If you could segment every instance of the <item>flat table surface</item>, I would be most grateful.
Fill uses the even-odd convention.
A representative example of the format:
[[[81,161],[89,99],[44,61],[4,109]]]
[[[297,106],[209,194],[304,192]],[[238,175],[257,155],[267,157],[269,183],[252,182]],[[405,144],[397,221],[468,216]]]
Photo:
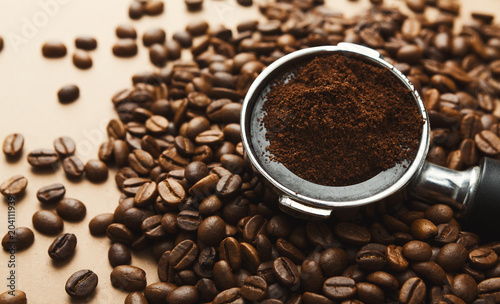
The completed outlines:
[[[236,24],[245,20],[260,18],[256,5],[246,8],[237,5],[235,0],[205,0],[203,12],[188,13],[182,0],[165,0],[165,12],[157,17],[145,17],[135,22],[128,17],[128,7],[132,1],[116,0],[42,0],[38,1],[0,1],[0,35],[4,38],[5,46],[0,56],[0,142],[9,134],[16,132],[25,135],[25,144],[22,157],[16,162],[9,162],[0,154],[0,182],[16,174],[24,175],[29,180],[26,194],[15,203],[15,225],[29,227],[35,232],[35,241],[31,248],[15,253],[15,276],[16,288],[25,291],[30,304],[62,303],[122,303],[128,292],[112,288],[109,277],[112,269],[108,261],[107,254],[111,242],[105,237],[94,237],[89,234],[88,223],[96,214],[113,212],[118,203],[120,193],[115,185],[114,176],[115,170],[111,170],[108,180],[101,184],[94,184],[84,179],[79,182],[70,182],[65,176],[62,168],[51,174],[41,174],[33,171],[26,160],[27,152],[39,148],[52,148],[53,140],[60,136],[68,136],[75,140],[77,147],[77,156],[83,161],[97,158],[97,148],[107,137],[105,127],[109,119],[117,117],[110,100],[117,91],[131,86],[131,76],[135,73],[154,69],[149,61],[147,50],[138,39],[139,55],[129,59],[121,59],[112,55],[111,48],[116,40],[115,29],[118,24],[131,24],[137,29],[139,38],[146,29],[160,26],[166,30],[168,40],[175,31],[183,29],[188,22],[202,18],[214,26],[222,24],[234,29]],[[34,212],[43,208],[35,196],[38,189],[53,183],[63,183],[66,187],[66,197],[79,199],[87,206],[87,215],[83,221],[74,223],[65,221],[64,233],[69,232],[76,234],[78,240],[77,251],[71,260],[61,265],[52,263],[46,251],[55,237],[44,235],[34,230],[31,219]],[[69,276],[80,269],[91,269],[99,276],[99,284],[93,297],[84,301],[74,301],[65,293],[64,286]],[[80,35],[90,35],[98,40],[98,48],[91,52],[93,67],[88,70],[77,69],[72,63],[71,56],[75,50],[74,39]],[[500,1],[496,0],[462,1],[461,15],[464,20],[470,18],[470,11],[491,13],[500,12]],[[51,39],[62,40],[68,48],[68,55],[60,59],[46,59],[41,56],[41,45]],[[132,264],[146,270],[148,284],[158,281],[156,263],[148,252],[133,255]],[[370,5],[368,0],[353,2],[345,0],[328,0],[327,5],[349,16],[362,11]],[[80,87],[80,97],[76,102],[66,105],[60,104],[57,99],[57,92],[64,84],[75,83]],[[0,293],[7,291],[10,254],[0,249]],[[0,198],[0,237],[7,233],[7,199]],[[402,0],[385,1],[395,5],[405,4]]]

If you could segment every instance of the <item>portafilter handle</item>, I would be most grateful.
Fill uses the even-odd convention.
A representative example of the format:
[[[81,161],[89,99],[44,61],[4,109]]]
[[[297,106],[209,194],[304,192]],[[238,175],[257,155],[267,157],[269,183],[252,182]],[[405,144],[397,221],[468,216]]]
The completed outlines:
[[[407,189],[410,196],[429,203],[444,203],[458,208],[464,212],[463,228],[478,233],[485,239],[491,240],[495,239],[500,240],[500,161],[489,158],[485,158],[481,160],[480,164],[465,171],[457,171],[446,168],[427,162],[425,162],[421,169],[412,181]]]

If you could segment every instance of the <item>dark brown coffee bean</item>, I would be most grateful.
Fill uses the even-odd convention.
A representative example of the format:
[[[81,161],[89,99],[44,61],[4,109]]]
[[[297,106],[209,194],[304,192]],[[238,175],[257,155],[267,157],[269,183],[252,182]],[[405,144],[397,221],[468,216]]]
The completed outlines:
[[[127,291],[140,291],[144,289],[147,284],[146,279],[146,275],[145,271],[138,267],[127,265],[119,265],[113,269],[110,276],[112,285],[116,288],[123,289]]]
[[[209,27],[209,25],[207,21],[198,19],[191,22],[186,25],[186,31],[190,33],[191,35],[195,37],[200,36],[206,33]]]
[[[95,50],[97,47],[97,41],[95,38],[88,36],[80,36],[75,39],[75,44],[76,48],[77,48],[89,51],[91,50]]]
[[[369,283],[363,282],[361,282],[356,284],[357,292],[356,294],[358,299],[360,300],[364,303],[383,303],[385,298],[385,296],[383,290],[378,287],[377,285]]]
[[[71,275],[66,282],[65,289],[68,295],[72,297],[79,298],[85,298],[90,296],[95,290],[98,283],[98,277],[93,271],[86,269],[78,271]]]
[[[403,246],[403,250],[402,252],[405,258],[412,261],[418,261],[416,262],[426,261],[430,259],[432,255],[432,250],[429,244],[426,243],[421,241],[414,240],[407,243]]]
[[[92,67],[93,63],[92,59],[89,53],[85,51],[81,50],[76,50],[72,57],[73,64],[78,68],[83,69],[88,69]]]
[[[135,171],[140,175],[145,175],[149,174],[151,170],[155,165],[154,159],[153,158],[149,153],[145,151],[140,149],[137,149],[128,155],[128,162],[131,168]]]
[[[178,304],[176,303],[183,304],[194,304],[199,303],[199,294],[195,286],[185,285],[187,286],[182,286],[178,287],[170,292],[167,296],[166,299],[167,304]]]
[[[41,188],[38,190],[36,195],[38,200],[42,203],[47,204],[51,204],[59,202],[64,196],[66,191],[64,185],[56,183],[56,184],[49,185]]]
[[[240,292],[242,296],[246,299],[250,301],[257,301],[261,300],[266,296],[267,290],[267,283],[262,277],[258,276],[250,276],[245,279],[244,284],[241,288]]]
[[[114,219],[114,215],[111,213],[105,213],[97,215],[90,220],[89,225],[89,230],[92,235],[96,236],[105,235],[107,230],[108,226],[112,224]]]
[[[149,303],[152,304],[161,304],[165,303],[166,296],[177,287],[177,286],[171,283],[160,282],[156,282],[147,286],[144,290],[144,295]]]
[[[108,177],[108,169],[105,163],[99,160],[95,159],[91,160],[90,160],[86,163],[84,168],[87,179],[92,182],[97,183],[105,181]]]
[[[142,38],[144,46],[148,47],[156,43],[157,44],[162,44],[165,42],[166,34],[164,30],[160,28],[155,28],[148,30],[143,34],[143,38]]]
[[[216,285],[219,290],[224,290],[236,287],[236,282],[233,273],[231,272],[231,268],[226,260],[221,260],[217,262],[216,262],[213,268],[213,271],[214,281]]]
[[[354,280],[347,277],[337,276],[335,277],[331,277],[326,280],[323,285],[323,293],[329,298],[336,301],[341,301],[353,298],[356,293],[357,287],[356,289],[356,284]]]
[[[226,224],[223,219],[218,216],[209,216],[202,221],[199,226],[197,234],[198,240],[209,246],[214,246],[219,244],[224,239],[225,235]]]
[[[239,242],[235,238],[231,237],[227,237],[220,242],[219,249],[219,255],[221,260],[226,260],[232,269],[236,271],[240,269],[242,256],[241,255],[241,250]]]
[[[76,199],[68,198],[64,198],[57,204],[56,209],[58,215],[63,219],[69,221],[81,221],[85,217],[86,213],[86,208],[84,204],[80,201]]]
[[[186,198],[186,194],[184,189],[181,184],[180,184],[172,178],[168,178],[158,184],[158,193],[165,203],[172,206],[176,206],[184,202]]]
[[[498,257],[498,256],[495,251],[485,248],[479,248],[469,252],[468,257],[471,264],[472,265],[480,269],[486,269],[491,267],[495,265],[497,261]]]
[[[50,149],[37,149],[30,152],[27,157],[28,163],[35,168],[45,169],[53,167],[56,165],[59,159],[58,154],[54,151]]]
[[[334,231],[338,238],[342,241],[348,244],[355,245],[364,245],[370,242],[371,236],[367,228],[352,223],[346,222],[341,222],[335,225]]]
[[[146,207],[153,203],[156,200],[157,196],[157,186],[155,182],[151,181],[152,182],[147,182],[141,185],[137,191],[137,192],[134,198],[134,202],[137,207],[142,207],[140,208]]]
[[[456,241],[459,235],[459,229],[456,225],[448,224],[441,224],[437,226],[438,230],[438,232],[434,239],[437,243],[442,244],[447,244]]]
[[[148,302],[144,295],[142,293],[138,292],[131,292],[133,293],[129,293],[125,299],[124,304],[148,304]]]
[[[133,242],[134,238],[133,232],[126,226],[124,224],[118,223],[112,223],[107,227],[106,232],[107,237],[113,242],[118,242],[122,243],[126,245],[130,245]]]
[[[500,294],[499,290],[500,286],[500,278],[491,278],[480,282],[478,285],[479,297],[485,299],[489,300],[496,303],[500,300]]]
[[[123,223],[129,228],[135,231],[142,231],[142,225],[143,221],[154,214],[153,210],[140,208],[132,207],[123,212]]]
[[[142,225],[141,223],[141,228],[145,236],[151,239],[155,240],[162,239],[166,236],[166,232],[161,225],[161,221],[162,217],[161,215],[152,215],[154,216],[150,216],[143,220]]]
[[[64,104],[73,102],[74,101],[79,98],[80,92],[78,86],[77,86],[73,84],[68,84],[59,89],[58,94],[57,92],[59,102]]]
[[[192,162],[186,166],[184,175],[185,177],[189,182],[194,184],[204,177],[208,175],[209,171],[208,168],[205,163],[199,161],[195,161],[193,162]]]
[[[291,287],[297,285],[300,281],[300,275],[296,266],[291,260],[285,257],[280,257],[273,261],[273,271],[276,277],[277,281],[281,284],[286,287]]]
[[[70,137],[64,136],[65,137],[60,137],[55,140],[54,143],[54,148],[57,153],[62,157],[73,155],[75,152],[76,147],[74,142]]]
[[[359,265],[361,269],[368,271],[376,271],[381,270],[385,267],[386,263],[386,256],[385,258],[386,246],[379,244],[371,243],[361,248],[358,252],[356,256],[356,261],[357,265]]]
[[[40,232],[49,235],[54,235],[60,233],[63,229],[64,225],[63,221],[59,216],[52,212],[47,210],[39,210],[33,214],[32,218],[32,222],[35,229]]]
[[[451,290],[455,296],[457,296],[467,303],[471,303],[478,295],[478,289],[476,281],[468,274],[459,274],[454,277],[451,287]]]
[[[424,282],[419,278],[415,277],[409,279],[405,282],[401,288],[399,295],[399,299],[400,303],[411,304],[421,303],[424,301],[426,294],[426,286]]]
[[[301,285],[306,291],[313,292],[320,292],[325,279],[323,275],[322,270],[319,263],[315,261],[311,260],[305,260],[302,264],[300,269]]]
[[[28,182],[28,180],[23,176],[19,175],[15,175],[6,180],[0,184],[0,193],[5,196],[7,197],[13,195],[18,195],[24,192],[27,186]]]
[[[248,219],[248,220],[244,226],[243,231],[243,238],[246,242],[253,243],[255,240],[258,234],[264,231],[266,227],[267,223],[267,222],[263,216],[259,215],[256,215],[252,217]]]
[[[203,1],[204,0],[184,0],[187,10],[191,12],[198,11],[202,9]]]
[[[149,48],[149,57],[152,64],[158,67],[164,67],[166,64],[168,57],[168,52],[167,47],[161,44],[155,43]]]
[[[125,38],[136,39],[137,37],[137,33],[134,27],[130,25],[126,24],[122,24],[118,26],[117,26],[115,30],[115,33],[118,38]]]
[[[141,19],[144,14],[144,8],[143,3],[142,3],[139,1],[134,1],[130,4],[128,12],[130,18],[134,20]]]
[[[255,273],[258,267],[261,263],[261,262],[258,251],[252,245],[248,243],[242,242],[240,245],[242,256],[243,267],[252,273]]]
[[[411,225],[411,233],[416,239],[421,240],[425,240],[435,236],[437,234],[438,230],[435,224],[434,224],[430,221],[426,219],[416,219]]]
[[[176,245],[170,254],[168,262],[174,270],[181,270],[185,269],[191,265],[195,260],[197,256],[198,252],[198,246],[191,240],[185,240]]]
[[[4,250],[9,251],[13,250],[16,251],[25,249],[29,247],[33,244],[34,240],[34,234],[32,230],[26,227],[17,227],[12,230],[6,233],[2,239],[2,246]]]
[[[449,206],[441,204],[437,204],[430,207],[425,211],[424,216],[427,219],[431,221],[436,225],[447,223],[453,218],[453,211]]]
[[[282,256],[286,257],[290,259],[295,263],[298,264],[302,263],[305,258],[304,254],[297,248],[292,244],[286,240],[282,238],[279,238],[276,242],[276,248],[280,256]],[[263,234],[259,234],[256,238],[256,244],[257,242],[257,238]]]
[[[324,248],[328,248],[334,241],[334,236],[332,232],[328,226],[324,223],[315,221],[309,221],[306,225],[306,232],[307,238],[310,243],[315,246],[320,246]]]
[[[48,41],[42,45],[42,55],[47,58],[59,58],[64,57],[67,53],[67,49],[64,43],[63,43],[59,41]]]
[[[319,264],[325,276],[330,277],[337,276],[341,274],[348,265],[349,261],[347,253],[343,249],[339,248],[329,248],[322,252],[319,260]]]
[[[10,290],[0,294],[0,301],[1,303],[10,304],[25,304],[27,303],[27,299],[26,295],[23,291],[17,290]],[[1,47],[0,50],[1,52]]]
[[[462,157],[463,162],[465,166],[472,166],[477,163],[479,156],[479,154],[477,150],[476,145],[473,139],[468,138],[463,140],[460,146],[460,149]]]
[[[169,125],[169,122],[165,117],[157,115],[154,115],[152,116],[146,120],[145,125],[148,131],[153,134],[160,134],[165,133]]]
[[[475,135],[474,139],[478,148],[484,153],[488,155],[496,155],[500,153],[500,138],[494,133],[488,130],[484,130],[479,133]]]
[[[12,133],[14,134],[10,134],[4,139],[2,148],[5,155],[9,157],[16,157],[20,155],[22,151],[24,144],[24,137],[19,133]]]
[[[137,55],[138,49],[137,45],[135,40],[130,38],[126,38],[124,39],[119,39],[113,46],[112,50],[114,55],[118,57],[132,57],[136,55]]]
[[[366,281],[370,283],[372,283],[385,290],[396,290],[399,288],[399,284],[397,280],[393,275],[383,271],[378,271],[370,274],[366,277]]]
[[[211,146],[216,145],[222,143],[222,142],[224,138],[224,134],[219,130],[208,130],[200,133],[195,137],[195,140],[196,144],[201,145],[206,145]]]
[[[422,262],[415,263],[411,265],[412,270],[418,275],[422,277],[422,278],[431,282],[434,284],[439,285],[443,284],[446,277],[445,271],[436,263],[432,261],[428,261]]]
[[[217,174],[210,174],[201,179],[191,187],[188,191],[188,193],[194,196],[201,197],[205,197],[211,195],[214,191],[219,180],[219,178]]]
[[[128,248],[124,244],[120,243],[115,243],[110,246],[110,247],[108,251],[108,259],[112,267],[115,267],[121,265],[129,265],[131,261],[131,254]]]
[[[77,243],[77,239],[75,235],[70,233],[66,233],[57,237],[50,246],[48,250],[49,256],[55,261],[62,261],[67,259],[71,257],[74,253]]]
[[[394,245],[388,245],[386,251],[386,259],[388,268],[394,271],[402,271],[406,269],[408,267],[409,263],[405,258],[403,255],[402,251],[402,247]]]
[[[231,199],[237,196],[241,189],[242,184],[242,180],[240,176],[236,174],[229,174],[231,175],[226,175],[219,179],[216,186],[216,191],[217,195],[224,199]]]

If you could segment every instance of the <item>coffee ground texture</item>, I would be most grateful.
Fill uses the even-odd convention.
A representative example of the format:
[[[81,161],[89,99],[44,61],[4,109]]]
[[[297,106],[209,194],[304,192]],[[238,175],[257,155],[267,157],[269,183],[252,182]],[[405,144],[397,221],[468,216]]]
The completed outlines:
[[[270,160],[281,163],[297,176],[314,183],[327,186],[344,186],[360,183],[406,160],[412,161],[418,148],[422,130],[423,119],[419,112],[410,90],[402,84],[398,78],[389,71],[348,55],[338,54],[318,56],[294,69],[288,82],[285,75],[273,84],[263,105],[264,116],[261,122],[266,130],[266,138],[270,143],[266,150],[271,153]]]

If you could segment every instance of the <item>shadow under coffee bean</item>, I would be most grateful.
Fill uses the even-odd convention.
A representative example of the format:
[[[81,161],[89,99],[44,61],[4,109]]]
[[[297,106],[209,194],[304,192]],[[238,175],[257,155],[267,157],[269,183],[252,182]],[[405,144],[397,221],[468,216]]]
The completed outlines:
[[[423,121],[411,92],[398,78],[385,68],[379,67],[350,55],[334,54],[319,56],[302,63],[300,67],[288,71],[292,74],[285,74],[271,85],[262,108],[265,113],[261,123],[266,129],[266,139],[270,141],[266,149],[270,153],[269,160],[281,163],[293,173],[310,182],[327,186],[345,186],[362,182],[406,160],[411,161],[419,147],[419,143]]]

